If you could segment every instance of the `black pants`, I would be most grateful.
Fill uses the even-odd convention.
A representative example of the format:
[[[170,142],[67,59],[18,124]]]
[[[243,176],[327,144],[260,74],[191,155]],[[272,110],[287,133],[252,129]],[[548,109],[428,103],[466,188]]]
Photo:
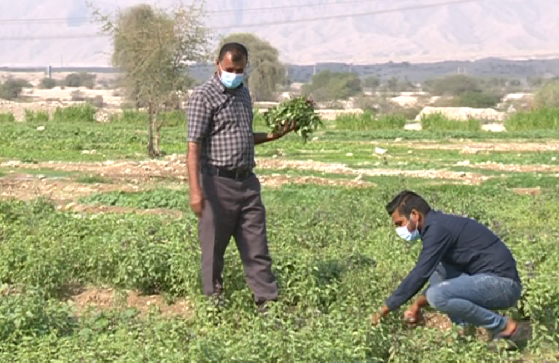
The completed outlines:
[[[202,173],[201,178],[205,199],[203,212],[198,222],[198,230],[202,253],[202,279],[205,295],[213,295],[223,284],[222,273],[224,266],[224,255],[230,239],[234,237],[243,263],[246,281],[253,292],[256,302],[260,303],[270,300],[276,300],[278,295],[278,287],[276,279],[271,270],[272,261],[268,249],[266,226],[266,212],[260,196],[261,188],[260,182],[254,174],[241,181],[214,175],[209,175]]]

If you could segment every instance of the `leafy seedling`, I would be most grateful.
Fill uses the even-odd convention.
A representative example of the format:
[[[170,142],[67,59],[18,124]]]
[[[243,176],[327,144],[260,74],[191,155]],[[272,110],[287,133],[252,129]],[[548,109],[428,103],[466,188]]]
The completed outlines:
[[[273,133],[284,129],[288,123],[295,122],[296,127],[295,130],[302,138],[305,143],[308,139],[310,134],[315,131],[318,127],[323,125],[319,115],[315,111],[315,104],[311,98],[301,97],[296,97],[286,101],[285,101],[263,113],[267,126],[271,128]]]

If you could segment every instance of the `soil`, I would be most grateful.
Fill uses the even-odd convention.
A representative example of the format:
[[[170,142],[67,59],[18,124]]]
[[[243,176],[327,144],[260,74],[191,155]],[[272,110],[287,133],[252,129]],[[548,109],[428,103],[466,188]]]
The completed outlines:
[[[186,300],[180,299],[171,304],[167,303],[161,295],[144,295],[139,292],[128,290],[122,291],[122,295],[114,289],[78,286],[69,286],[65,292],[66,298],[75,304],[77,314],[80,315],[90,308],[96,308],[102,310],[108,310],[116,308],[134,308],[140,311],[140,316],[146,316],[154,307],[164,316],[181,316],[188,318],[192,316],[193,310]],[[126,300],[123,299],[125,293],[126,295]]]
[[[499,141],[493,142],[474,142],[462,139],[458,141],[453,140],[449,143],[441,143],[437,141],[422,141],[417,143],[405,142],[391,142],[390,147],[409,147],[415,149],[457,150],[460,150],[464,154],[483,152],[509,152],[513,151],[530,152],[559,151],[559,142],[555,141],[543,141],[539,143],[529,142],[503,142]]]

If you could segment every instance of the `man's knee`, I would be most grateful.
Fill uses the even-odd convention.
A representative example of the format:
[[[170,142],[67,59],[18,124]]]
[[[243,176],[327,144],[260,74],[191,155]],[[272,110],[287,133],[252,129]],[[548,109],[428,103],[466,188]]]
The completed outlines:
[[[444,293],[444,282],[428,288],[425,296],[430,306],[435,309],[439,310],[445,307],[448,299]]]

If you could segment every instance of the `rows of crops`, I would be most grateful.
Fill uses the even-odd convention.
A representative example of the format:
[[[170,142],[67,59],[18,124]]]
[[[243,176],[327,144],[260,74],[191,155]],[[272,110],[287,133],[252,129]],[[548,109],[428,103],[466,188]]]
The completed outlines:
[[[377,187],[356,188],[310,185],[285,185],[280,188],[264,188],[263,196],[268,212],[268,231],[275,272],[280,282],[281,298],[266,317],[256,313],[234,243],[227,253],[225,274],[227,303],[219,310],[201,296],[199,269],[200,256],[195,219],[188,211],[188,192],[162,182],[154,189],[136,192],[115,192],[95,194],[75,199],[79,204],[143,209],[164,208],[184,212],[182,217],[114,213],[92,214],[58,210],[50,200],[40,198],[30,202],[0,200],[0,356],[1,362],[91,361],[152,362],[261,361],[286,362],[355,362],[554,361],[559,340],[558,238],[559,188],[554,170],[533,173],[472,169],[495,178],[475,186],[451,185],[444,181],[400,176],[364,177]],[[515,318],[532,320],[535,338],[521,351],[496,353],[488,350],[485,341],[474,337],[459,337],[456,331],[429,327],[407,328],[396,313],[378,327],[371,326],[370,317],[413,266],[421,247],[407,245],[398,238],[383,207],[386,201],[405,187],[421,192],[435,208],[476,218],[499,234],[514,251],[524,283],[524,294],[518,306],[510,312]],[[555,134],[529,131],[494,134],[471,132],[423,132],[404,134],[398,131],[382,130],[365,132],[320,132],[317,140],[303,145],[296,135],[258,148],[258,158],[304,160],[311,159],[327,163],[343,163],[355,168],[434,169],[465,170],[455,162],[467,158],[472,164],[490,162],[528,166],[539,164],[557,166],[556,151],[512,151],[461,155],[459,150],[415,149],[411,145],[389,146],[395,138],[449,142],[449,138],[470,138],[478,143],[491,137],[497,142],[542,142]],[[0,139],[0,161],[17,160],[26,162],[17,168],[0,167],[0,181],[40,161],[98,161],[143,158],[145,134],[139,125],[115,122],[111,124],[64,123],[48,124],[42,132],[36,122],[20,124],[4,123]],[[191,308],[187,314],[162,315],[155,309],[147,316],[131,308],[83,309],[72,302],[71,286],[137,291],[144,294],[157,294],[170,303],[185,298]],[[170,153],[185,153],[184,127],[164,128],[163,149]],[[310,171],[258,169],[260,174],[319,175],[324,178],[349,178]],[[106,177],[68,175],[82,183],[111,183]],[[539,195],[519,195],[510,190],[514,187],[541,187]],[[389,157],[378,158],[373,154],[375,144],[387,148]]]

